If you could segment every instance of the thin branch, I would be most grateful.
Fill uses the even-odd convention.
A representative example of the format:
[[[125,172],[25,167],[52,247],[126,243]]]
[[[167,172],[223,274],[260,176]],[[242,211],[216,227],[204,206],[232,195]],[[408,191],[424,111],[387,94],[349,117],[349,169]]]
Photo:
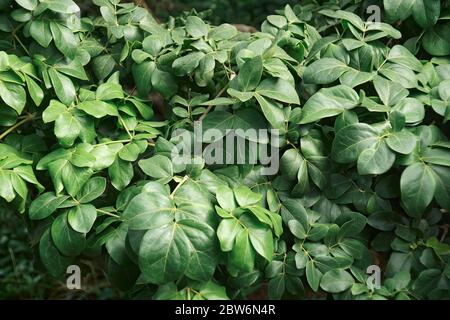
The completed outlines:
[[[0,140],[1,140],[7,136],[7,135],[15,130],[22,125],[30,121],[34,118],[34,114],[30,114],[25,118],[11,127],[1,134],[0,135]]]
[[[210,112],[213,107],[213,105],[209,105],[205,111],[201,116],[199,119],[199,121],[203,121],[203,120],[209,112]],[[214,99],[216,99],[220,97],[227,89],[229,85],[229,83],[227,83],[219,92],[215,97]]]

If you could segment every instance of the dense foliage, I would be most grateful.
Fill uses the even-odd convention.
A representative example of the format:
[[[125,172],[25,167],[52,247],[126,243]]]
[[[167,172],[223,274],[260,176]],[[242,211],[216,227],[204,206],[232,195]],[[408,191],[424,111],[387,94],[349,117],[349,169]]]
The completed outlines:
[[[146,3],[153,15],[162,20],[164,20],[172,16],[178,16],[187,11],[194,10],[199,14],[205,17],[213,24],[220,24],[224,22],[231,23],[242,24],[257,27],[265,20],[268,14],[272,14],[275,10],[281,8],[287,4],[295,5],[300,1],[294,0],[211,0],[207,1],[197,0],[165,0],[155,1],[147,0],[142,2]]]
[[[98,7],[98,17],[80,16],[78,5],[71,0],[0,0],[0,205],[23,215],[33,233],[40,260],[53,277],[64,276],[68,265],[103,260],[111,284],[135,296],[159,299],[243,299],[262,289],[270,299],[313,297],[344,299],[401,299],[450,298],[450,276],[449,257],[450,157],[447,122],[450,117],[450,44],[447,0],[384,0],[383,23],[366,22],[366,8],[371,3],[383,8],[383,1],[334,1],[286,7],[264,20],[259,33],[241,33],[231,24],[211,26],[195,15],[183,15],[164,24],[156,21],[146,9],[114,0],[93,0]],[[175,161],[172,151],[180,141],[179,128],[193,132],[195,120],[202,120],[202,130],[217,129],[222,134],[204,139],[205,145],[227,139],[227,129],[274,128],[282,132],[278,140],[256,140],[259,147],[269,144],[280,145],[280,170],[276,175],[264,176],[259,165],[246,164],[208,165],[198,155],[187,161]],[[378,287],[365,271],[374,264],[382,269],[382,284]]]

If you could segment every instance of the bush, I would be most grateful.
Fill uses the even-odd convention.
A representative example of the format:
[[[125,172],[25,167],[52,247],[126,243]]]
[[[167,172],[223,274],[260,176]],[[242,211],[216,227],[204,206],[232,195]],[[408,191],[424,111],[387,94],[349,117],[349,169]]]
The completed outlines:
[[[79,8],[72,0],[3,0],[0,4],[0,92],[0,205],[22,214],[34,233],[41,261],[53,277],[64,277],[68,265],[104,260],[106,272],[112,285],[132,296],[159,299],[243,299],[259,294],[271,299],[325,297],[337,299],[402,299],[449,298],[449,220],[450,164],[447,120],[450,116],[450,43],[447,36],[450,26],[446,18],[447,1],[385,1],[384,23],[366,22],[355,13],[364,13],[368,3],[330,3],[287,6],[263,22],[260,33],[242,33],[229,23],[213,27],[196,16],[180,16],[160,25],[145,9],[114,0],[96,0],[98,17],[79,16]],[[245,134],[247,129],[277,129],[279,135],[253,137]],[[280,170],[274,173],[266,168],[277,161],[280,151]],[[199,154],[191,149],[199,137],[204,141]],[[273,163],[265,163],[264,151],[270,147]],[[223,142],[233,139],[243,142],[231,147]],[[182,147],[189,152],[180,157],[175,151]],[[377,283],[377,268],[381,269],[382,284]],[[221,146],[225,146],[224,158],[220,157]]]
[[[207,1],[183,0],[164,0],[160,1],[146,1],[153,14],[164,21],[171,16],[178,16],[185,12],[193,9],[199,12],[214,24],[220,24],[225,22],[229,23],[244,24],[257,27],[266,19],[267,15],[272,14],[275,10],[280,8],[287,4],[293,5],[299,2],[295,0],[211,0]]]

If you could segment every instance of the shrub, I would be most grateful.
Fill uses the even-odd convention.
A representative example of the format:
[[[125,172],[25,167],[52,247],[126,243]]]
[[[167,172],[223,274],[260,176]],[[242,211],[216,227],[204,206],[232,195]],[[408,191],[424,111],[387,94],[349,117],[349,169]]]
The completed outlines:
[[[241,33],[232,25],[211,26],[196,16],[178,17],[160,25],[144,8],[114,0],[95,0],[99,14],[95,17],[79,16],[79,8],[72,0],[3,0],[0,4],[0,118],[0,204],[23,215],[38,240],[36,250],[51,276],[64,276],[67,266],[101,258],[112,285],[137,297],[199,299],[247,298],[258,290],[266,290],[269,299],[331,296],[335,299],[372,299],[449,298],[449,257],[448,218],[450,182],[448,129],[445,125],[450,116],[450,46],[445,1],[385,1],[385,22],[365,22],[357,13],[365,12],[366,2],[333,4],[287,6],[262,24],[260,33]],[[280,152],[280,172],[268,175],[262,170],[263,163],[215,164],[206,161],[208,148],[229,139],[231,129],[252,129],[278,129],[279,137],[246,137],[245,145],[224,151],[263,160],[262,154],[245,147],[253,142],[260,151],[269,145]],[[204,153],[180,158],[172,151],[181,145],[188,149],[198,137],[196,121],[201,119]],[[383,282],[379,285],[367,272],[379,266]],[[215,136],[203,136],[209,129],[215,129]]]

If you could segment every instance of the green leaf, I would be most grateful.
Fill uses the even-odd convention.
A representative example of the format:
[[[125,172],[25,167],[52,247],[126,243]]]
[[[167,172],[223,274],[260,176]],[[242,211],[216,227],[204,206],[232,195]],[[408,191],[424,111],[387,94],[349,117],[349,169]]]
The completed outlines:
[[[12,184],[14,190],[17,194],[20,197],[24,200],[26,200],[28,196],[28,189],[26,183],[18,175],[14,173],[10,173],[11,184]],[[23,212],[24,210],[20,207],[19,211]]]
[[[14,192],[13,186],[12,184],[11,173],[8,171],[0,169],[0,197],[4,198],[7,202],[11,202],[16,196]]]
[[[390,257],[386,269],[386,276],[388,277],[393,276],[399,272],[404,271],[410,271],[412,263],[412,257],[411,253],[393,252]]]
[[[238,34],[238,31],[236,27],[230,24],[224,23],[226,24],[221,24],[220,26],[216,27],[211,31],[209,33],[208,37],[216,41],[224,40],[228,40],[234,37]]]
[[[52,40],[52,34],[50,28],[50,24],[48,21],[38,20],[34,20],[31,22],[30,29],[30,35],[43,47],[48,47]]]
[[[142,45],[143,50],[149,53],[154,57],[156,57],[164,46],[163,40],[164,42],[164,40],[161,36],[157,35],[152,35],[148,36],[143,40]]]
[[[217,236],[219,240],[221,250],[224,252],[228,252],[232,250],[234,246],[235,240],[238,233],[242,230],[242,226],[240,224],[238,219],[223,219],[220,223],[217,229]]]
[[[383,0],[384,7],[386,15],[387,20],[390,22],[394,22],[398,20],[404,20],[411,15],[415,0]]]
[[[288,149],[283,155],[280,160],[280,167],[281,173],[285,176],[290,180],[294,180],[297,178],[297,174],[300,168],[301,162],[302,160],[300,155],[297,150],[293,149]]]
[[[227,186],[219,186],[217,189],[216,193],[216,197],[217,201],[221,207],[227,211],[232,211],[237,207],[236,200],[235,201],[233,190]]]
[[[285,126],[285,119],[283,109],[273,101],[265,98],[259,94],[255,94],[255,96],[267,121],[275,128],[280,130],[284,130]]]
[[[155,155],[153,157],[139,161],[139,166],[144,172],[146,174],[151,177],[159,179],[172,179],[174,173],[173,171],[173,167],[172,163],[169,158],[161,155]]]
[[[160,284],[170,281],[176,280],[184,273],[189,261],[189,254],[188,239],[178,224],[174,223],[170,223],[162,227],[151,229],[146,232],[143,238],[139,251],[139,267],[148,280],[153,283]]]
[[[318,291],[320,281],[322,277],[322,273],[315,267],[314,262],[311,260],[306,263],[306,277],[309,285],[314,292]]]
[[[424,212],[425,208],[429,205],[433,198],[436,187],[436,182],[431,168],[423,163],[415,163],[406,168],[401,175],[400,184],[402,202],[408,214],[414,217],[419,215]]]
[[[40,2],[45,4],[49,9],[56,12],[68,14],[80,12],[80,9],[76,3],[71,0],[42,0]]]
[[[435,253],[439,256],[449,255],[450,253],[450,246],[447,244],[439,241],[436,237],[431,237],[433,238],[429,238],[426,242],[426,246],[433,249]]]
[[[156,68],[152,75],[151,80],[151,82],[155,90],[159,92],[167,99],[171,97],[177,92],[178,88],[178,86],[175,77],[171,74],[167,72],[161,71],[157,68]]]
[[[187,219],[174,223],[170,223],[161,227],[148,230],[143,237],[141,246],[139,250],[139,265],[142,271],[148,280],[153,283],[163,283],[177,279],[185,272],[190,277],[197,280],[204,280],[210,278],[215,268],[215,259],[210,251],[211,249],[214,232],[209,226],[196,221]]]
[[[389,114],[389,121],[394,132],[398,132],[402,130],[405,126],[406,120],[404,114],[398,111],[394,111]]]
[[[28,89],[28,90],[32,99],[36,105],[37,106],[39,106],[41,103],[44,97],[44,94],[42,90],[38,84],[30,77],[26,75],[25,76]]]
[[[70,29],[58,23],[51,21],[50,24],[50,28],[53,38],[56,47],[66,56],[73,59],[75,55],[78,44],[78,40],[77,39]]]
[[[318,13],[334,18],[336,18],[349,21],[349,22],[360,30],[365,32],[365,25],[361,18],[357,15],[351,12],[340,10],[335,11],[329,10],[322,10]]]
[[[102,177],[95,177],[91,179],[81,188],[81,189],[76,198],[81,203],[89,203],[101,196],[104,192],[106,188],[106,179]]]
[[[328,84],[333,82],[339,78],[343,73],[349,70],[349,67],[341,61],[333,58],[323,58],[314,62],[306,68],[303,75],[303,79],[305,83],[324,84]]]
[[[30,11],[32,11],[37,7],[38,3],[38,1],[36,0],[16,0],[17,4],[18,4],[24,8]]]
[[[200,288],[198,293],[197,296],[200,296],[202,300],[203,299],[208,300],[227,300],[229,299],[227,295],[225,287],[217,285],[217,284],[212,281],[209,281]]]
[[[30,166],[21,165],[21,166],[16,167],[13,169],[14,173],[21,177],[24,180],[35,185],[39,191],[40,192],[44,191],[44,187],[40,184],[35,175],[33,171],[33,168]],[[32,140],[33,143],[37,140]]]
[[[71,80],[66,76],[60,73],[53,68],[50,68],[48,72],[51,80],[52,85],[59,100],[63,103],[67,105],[71,104],[75,99],[75,94],[76,96],[75,88]]]
[[[65,161],[63,161],[63,166],[58,167],[61,177],[62,182],[68,194],[74,197],[76,196],[83,186],[89,179],[92,174],[92,170],[90,169],[80,168],[76,167]],[[49,166],[49,170],[51,170],[53,163]]]
[[[93,70],[96,76],[99,80],[102,80],[106,78],[113,70],[116,64],[115,60],[114,59],[111,54],[108,54],[104,55],[100,55],[93,58],[92,63]]]
[[[208,29],[207,25],[203,22],[203,20],[198,17],[194,16],[188,16],[186,20],[186,30],[190,36],[191,35],[194,38],[199,38],[207,35],[208,33]]]
[[[153,109],[148,105],[136,99],[132,99],[130,102],[133,104],[145,120],[150,120],[153,118],[154,114]]]
[[[268,291],[269,299],[273,299],[277,300],[281,299],[285,291],[285,278],[283,275],[279,275],[269,280],[268,285]]]
[[[118,190],[123,190],[131,181],[133,177],[134,173],[132,164],[123,160],[117,157],[112,165],[108,167],[108,173],[111,179],[111,184]]]
[[[146,61],[140,64],[132,64],[132,72],[134,80],[139,95],[143,96],[147,95],[152,88],[151,79],[156,66],[155,62],[151,61]]]
[[[421,27],[425,29],[435,25],[440,15],[441,4],[440,0],[415,0],[413,7],[413,15],[414,19]]]
[[[178,58],[173,62],[172,67],[174,71],[177,76],[184,76],[194,71],[199,65],[201,60],[204,56],[205,54],[202,52],[192,52],[182,57]]]
[[[80,144],[72,150],[72,153],[70,158],[69,161],[74,165],[81,168],[86,167],[88,168],[93,166],[96,160],[96,158],[84,148],[88,145]]]
[[[246,186],[239,186],[233,190],[237,203],[242,207],[258,203],[262,200],[262,195],[254,192],[249,188]]]
[[[236,111],[235,113],[231,113],[224,111],[214,111],[209,113],[203,121],[202,125],[204,133],[209,130],[210,129],[215,129],[219,130],[221,134],[216,136],[217,135],[209,136],[204,134],[203,139],[203,142],[210,143],[222,139],[229,131],[226,130],[235,129],[242,129],[244,132],[249,129],[266,129],[267,126],[263,116],[250,107]],[[252,137],[251,141],[266,143],[269,141],[263,137],[259,137],[256,139]],[[244,135],[241,138],[250,139]],[[238,130],[234,133],[239,134]]]
[[[359,96],[354,90],[347,86],[343,85],[339,85],[334,87],[321,89],[308,100],[304,106],[302,112],[302,116],[300,124],[304,124],[317,121],[323,118],[334,116],[343,112],[344,110],[353,108],[357,106],[359,102]]]
[[[237,100],[224,97],[220,97],[212,100],[207,101],[200,104],[201,105],[215,106],[230,105],[231,105],[237,102],[235,101]]]
[[[387,59],[392,62],[398,64],[402,65],[408,68],[416,71],[419,72],[422,70],[422,65],[418,59],[406,48],[405,47],[400,45],[395,45],[389,52]]]
[[[256,252],[266,259],[267,261],[271,262],[274,254],[273,238],[271,230],[265,225],[254,219],[254,218],[247,215],[243,215],[240,220],[244,224],[245,224],[248,230],[250,241],[252,245]]]
[[[301,223],[296,220],[290,220],[288,223],[288,225],[289,229],[294,236],[298,239],[306,239],[306,238],[308,235],[307,231],[306,231]]]
[[[261,79],[262,74],[263,70],[263,65],[261,56],[257,56],[250,59],[245,62],[240,69],[237,77],[237,81],[239,86],[239,90],[245,92],[254,90],[258,85]]]
[[[48,192],[43,194],[34,200],[31,204],[29,210],[29,215],[30,219],[34,220],[38,220],[43,219],[49,216],[58,209],[58,208],[63,202],[70,197],[62,195],[57,197],[53,192]]]
[[[20,85],[13,83],[9,82],[5,82],[0,80],[0,96],[5,103],[7,105],[14,109],[20,116],[25,106],[26,100],[26,93],[24,89]]]
[[[62,146],[71,146],[74,142],[81,132],[82,126],[77,117],[68,112],[63,112],[65,113],[60,114],[56,120],[55,125],[54,132],[59,141]]]
[[[394,111],[398,111],[402,113],[405,117],[405,122],[408,124],[417,123],[423,120],[425,115],[425,109],[423,103],[417,99],[408,97],[403,99],[402,99],[397,103],[393,109]]]
[[[349,238],[342,240],[339,244],[339,246],[343,251],[352,256],[356,259],[361,259],[367,251],[367,249],[362,242],[355,239],[350,239]]]
[[[372,80],[375,76],[375,74],[374,73],[364,72],[351,68],[342,75],[339,79],[341,83],[342,84],[347,86],[353,88],[360,85]]]
[[[450,152],[448,149],[440,148],[426,148],[423,152],[422,156],[422,160],[428,163],[445,166],[450,166]]]
[[[67,75],[77,78],[81,80],[89,80],[82,64],[82,58],[76,57],[74,58],[76,59],[69,61],[60,62],[54,65],[55,68],[59,71]]]
[[[300,104],[299,98],[295,88],[292,83],[282,79],[269,78],[262,81],[256,89],[256,93],[265,97],[269,98],[286,103],[291,104]]]
[[[372,174],[376,175],[385,173],[391,168],[395,160],[395,155],[389,148],[385,140],[381,140],[374,145],[370,148],[363,150],[358,157],[357,163],[358,173],[361,175]]]
[[[169,223],[173,220],[173,214],[174,204],[165,190],[161,190],[162,186],[156,182],[152,182],[161,194],[144,192],[138,195],[132,199],[123,213],[123,219],[129,224],[129,228],[133,230],[144,230],[161,227]]]
[[[88,233],[91,229],[97,217],[97,213],[96,209],[93,205],[87,204],[81,204],[71,208],[67,210],[68,218],[68,222],[72,228],[74,230],[81,233]]]
[[[252,271],[254,266],[255,252],[250,242],[249,235],[249,231],[246,229],[241,229],[237,235],[235,245],[231,253],[230,260],[230,265],[239,270],[248,272]]]
[[[56,218],[52,224],[51,229],[51,236],[53,241],[55,245],[61,253],[67,256],[77,256],[84,250],[86,242],[85,235],[77,232],[73,230],[70,226],[68,222],[67,213],[63,213]]]
[[[353,284],[355,282],[352,276],[346,271],[342,269],[337,269],[335,270],[331,270],[325,273],[321,279],[320,286],[325,291],[332,293],[337,293],[342,292],[350,288]]]
[[[0,109],[0,126],[12,126],[17,122],[17,118],[18,116],[15,110],[14,110],[10,108],[4,108]]]
[[[384,105],[389,106],[393,106],[407,97],[409,93],[408,90],[404,88],[399,84],[395,82],[387,80],[378,76],[374,79],[373,83],[378,94]]]
[[[188,278],[200,281],[209,281],[213,275],[216,268],[217,262],[216,250],[215,231],[213,228],[204,223],[190,219],[184,219],[178,221],[187,239],[189,239],[188,246],[189,244],[189,262],[185,273]]]
[[[418,86],[417,79],[414,72],[410,69],[400,64],[389,63],[385,63],[379,70],[380,73],[389,79],[393,81],[398,83],[405,88],[414,88]]]
[[[124,98],[124,94],[121,85],[116,83],[111,83],[107,82],[100,85],[98,87],[96,91],[96,99],[105,101],[115,99],[122,99]]]
[[[65,257],[60,253],[52,240],[50,233],[50,229],[47,229],[43,234],[39,242],[39,253],[41,261],[52,276],[57,277],[62,275],[66,273],[68,267],[71,263],[71,258]]]
[[[253,98],[254,94],[253,92],[241,92],[236,90],[232,88],[228,88],[227,91],[228,94],[232,97],[237,99],[242,102],[245,102]]]
[[[63,104],[56,100],[51,100],[49,105],[44,111],[42,115],[43,121],[46,123],[56,121],[61,114],[66,113],[67,113],[67,107]]]
[[[332,156],[335,161],[342,163],[349,163],[357,160],[361,152],[367,149],[371,149],[378,142],[379,138],[377,131],[369,125],[364,123],[357,123],[345,127],[338,131],[332,146]]]
[[[395,132],[391,133],[386,140],[387,144],[392,150],[402,154],[410,154],[414,149],[417,143],[417,139],[415,135],[405,130],[401,130],[403,131]]]
[[[108,116],[106,115],[114,116],[118,116],[118,112],[116,106],[106,102],[98,100],[91,100],[87,101],[84,101],[77,105],[77,108],[96,118],[102,118]]]
[[[388,23],[378,22],[379,21],[371,23],[370,21],[367,25],[366,33],[368,31],[373,31],[378,30],[376,31],[381,31],[385,34],[394,39],[400,39],[402,36],[401,32],[389,24]],[[366,40],[367,42],[367,37]]]
[[[448,39],[448,35],[450,31],[450,24],[438,24],[433,28],[428,30],[423,37],[422,45],[427,52],[432,55],[437,56],[444,56],[450,54],[450,42]]]

